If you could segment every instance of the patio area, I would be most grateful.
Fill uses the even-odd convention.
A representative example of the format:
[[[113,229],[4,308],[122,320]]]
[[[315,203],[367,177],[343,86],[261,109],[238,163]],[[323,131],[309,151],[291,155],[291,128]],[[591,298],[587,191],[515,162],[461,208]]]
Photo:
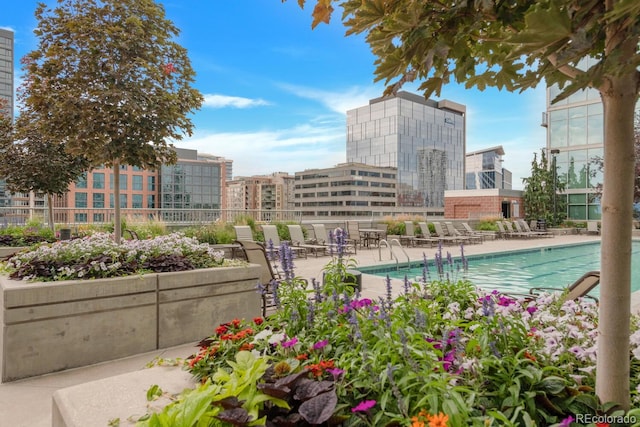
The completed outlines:
[[[195,343],[142,354],[114,361],[26,379],[9,383],[0,384],[0,419],[3,425],[15,427],[49,427],[52,423],[52,395],[56,390],[125,373],[144,369],[146,365],[156,357],[168,358],[185,357],[193,353],[195,349]],[[548,239],[530,239],[488,240],[481,244],[467,245],[464,248],[466,255],[480,254],[594,241],[599,240],[600,236],[574,235],[563,235]],[[295,270],[297,275],[309,279],[322,277],[323,269],[329,257],[309,257],[295,261]],[[351,256],[357,260],[358,267],[394,262],[389,259],[388,248],[358,249],[358,254]],[[362,296],[375,299],[386,294],[385,280],[378,276],[362,275]],[[433,247],[410,247],[404,249],[412,261],[421,260],[424,252],[431,260],[437,249]],[[632,295],[632,310],[640,313],[640,292]],[[454,256],[459,255],[460,246],[452,245],[443,248]],[[403,287],[399,281],[393,284],[394,292],[399,293]],[[127,425],[126,420],[121,420],[121,425]],[[145,384],[141,387],[148,387],[152,384]],[[399,257],[401,263],[404,254]],[[381,254],[384,260],[379,260]]]

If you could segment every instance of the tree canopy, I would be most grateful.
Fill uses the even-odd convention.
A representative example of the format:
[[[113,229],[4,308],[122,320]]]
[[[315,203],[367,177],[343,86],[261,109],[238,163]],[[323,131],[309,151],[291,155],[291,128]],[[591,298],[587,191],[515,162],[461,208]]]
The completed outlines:
[[[13,192],[27,192],[43,193],[48,196],[49,226],[54,229],[52,196],[66,194],[70,183],[74,182],[88,167],[88,160],[83,155],[73,155],[67,152],[64,145],[45,140],[44,134],[38,126],[44,124],[25,112],[18,117],[15,127],[8,117],[0,117],[0,176],[6,181],[8,189]]]
[[[633,116],[640,88],[640,55],[638,48],[640,37],[640,2],[636,0],[518,0],[503,2],[492,0],[459,1],[455,0],[309,0],[314,3],[312,27],[331,19],[334,2],[343,8],[342,20],[349,34],[363,34],[376,58],[375,79],[386,82],[388,93],[394,93],[407,82],[420,81],[419,89],[427,97],[439,94],[446,83],[458,82],[481,89],[492,86],[511,91],[521,91],[541,84],[556,85],[562,90],[555,102],[588,87],[599,90],[604,108],[604,190],[602,201],[601,280],[597,378],[596,391],[601,400],[619,403],[622,407],[629,408],[629,355],[632,209],[634,176],[633,135]],[[593,65],[585,66],[588,58],[594,59]],[[298,0],[299,6],[305,6],[306,0]]]
[[[535,153],[531,166],[531,176],[523,179],[525,186],[523,194],[523,200],[526,220],[545,220],[546,224],[553,226],[560,224],[566,218],[566,206],[565,199],[558,196],[558,193],[564,191],[565,186],[559,179],[557,172],[557,167],[552,160],[550,165],[544,150],[541,150],[539,162]]]
[[[176,42],[179,31],[165,16],[164,8],[152,0],[59,0],[54,10],[41,3],[35,13],[38,23],[34,32],[39,39],[37,49],[27,54],[23,62],[25,81],[22,91],[22,101],[26,109],[47,120],[45,139],[62,143],[69,153],[85,155],[91,166],[104,165],[114,167],[114,180],[119,181],[119,165],[125,164],[150,169],[175,162],[176,154],[171,141],[180,140],[185,134],[190,135],[194,127],[188,114],[202,105],[202,95],[192,86],[195,76],[185,49]],[[115,203],[116,240],[120,239],[120,204]],[[119,183],[114,181],[115,201],[119,200]]]

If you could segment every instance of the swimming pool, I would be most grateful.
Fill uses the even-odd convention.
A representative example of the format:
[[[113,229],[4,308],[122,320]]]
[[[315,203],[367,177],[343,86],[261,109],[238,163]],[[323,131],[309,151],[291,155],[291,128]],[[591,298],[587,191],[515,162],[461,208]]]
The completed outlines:
[[[488,254],[467,256],[469,270],[465,272],[457,268],[461,263],[459,256],[453,258],[455,265],[454,272],[449,275],[454,279],[468,279],[476,286],[486,289],[495,289],[500,291],[526,293],[533,287],[544,287],[563,288],[572,283],[589,270],[600,270],[600,242],[582,244],[541,248]],[[402,279],[406,276],[412,280],[423,275],[422,263],[413,262],[408,270],[406,263],[397,270],[395,265],[390,265],[358,268],[362,273],[395,278]],[[632,292],[640,290],[640,241],[633,241],[632,246]],[[429,277],[433,279],[438,277],[434,264],[435,250],[431,253],[425,250],[429,264]],[[590,293],[596,297],[599,292],[597,287]],[[448,265],[444,271],[449,271]]]

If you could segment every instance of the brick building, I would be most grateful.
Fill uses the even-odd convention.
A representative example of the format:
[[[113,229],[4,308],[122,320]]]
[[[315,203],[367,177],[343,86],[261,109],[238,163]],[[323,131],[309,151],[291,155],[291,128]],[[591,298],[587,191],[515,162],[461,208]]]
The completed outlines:
[[[523,192],[519,190],[493,189],[483,189],[481,190],[446,191],[444,196],[445,200],[445,208],[444,217],[450,219],[462,219],[501,218],[520,218],[524,216],[523,203]]]

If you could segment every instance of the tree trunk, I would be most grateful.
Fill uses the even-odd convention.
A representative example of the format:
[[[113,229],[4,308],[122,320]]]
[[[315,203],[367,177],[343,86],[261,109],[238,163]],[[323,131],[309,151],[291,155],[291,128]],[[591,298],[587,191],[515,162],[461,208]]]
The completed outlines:
[[[120,190],[119,186],[120,180],[120,165],[117,161],[113,163],[114,191],[114,241],[119,244],[121,240],[122,231],[121,228],[121,224],[120,197]]]
[[[54,233],[55,235],[55,225],[54,218],[53,203],[53,199],[52,195],[49,193],[47,194],[48,214],[48,222],[49,226]]]
[[[634,111],[638,97],[636,75],[622,76],[608,79],[608,84],[600,90],[604,108],[604,184],[601,204],[602,209],[601,272],[599,315],[599,330],[596,379],[596,393],[602,402],[617,402],[627,411],[630,406],[630,350],[629,345],[630,325],[631,263],[632,214],[635,158],[634,153]]]

